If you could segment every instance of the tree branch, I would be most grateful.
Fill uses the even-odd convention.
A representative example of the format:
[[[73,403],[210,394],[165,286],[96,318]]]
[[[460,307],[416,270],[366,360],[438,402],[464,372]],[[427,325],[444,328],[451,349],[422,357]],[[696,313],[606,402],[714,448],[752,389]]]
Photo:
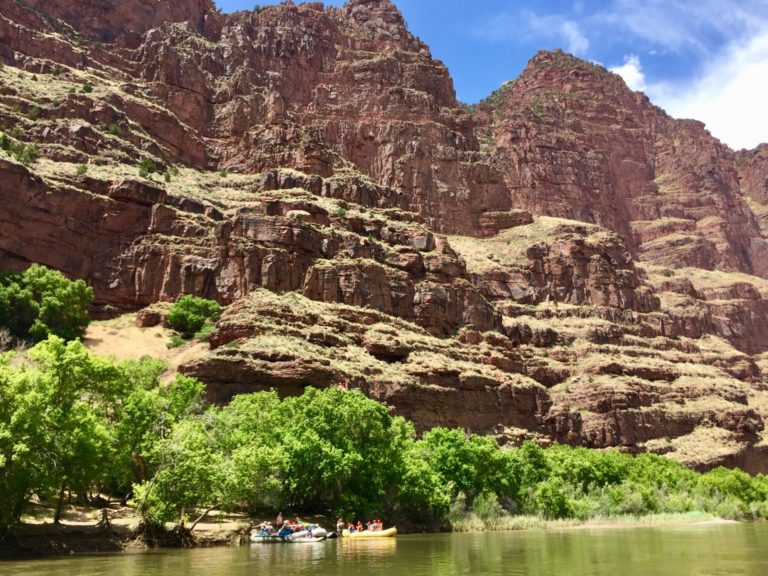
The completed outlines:
[[[218,503],[214,503],[214,504],[203,512],[192,524],[189,529],[190,534],[192,532],[199,522],[201,522],[209,513],[218,508]]]

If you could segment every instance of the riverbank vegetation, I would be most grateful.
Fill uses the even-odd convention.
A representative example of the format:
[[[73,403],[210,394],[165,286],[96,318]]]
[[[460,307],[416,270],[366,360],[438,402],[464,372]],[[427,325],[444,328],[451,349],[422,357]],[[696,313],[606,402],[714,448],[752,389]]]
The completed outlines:
[[[116,362],[91,355],[81,343],[52,336],[25,352],[4,353],[0,366],[0,525],[17,523],[32,496],[55,500],[57,521],[65,501],[87,502],[100,493],[134,503],[146,524],[193,521],[209,510],[245,509],[253,513],[283,509],[332,513],[361,518],[377,517],[423,528],[492,529],[515,527],[533,517],[546,520],[603,518],[701,512],[724,518],[763,518],[768,516],[768,479],[721,467],[702,475],[662,457],[644,453],[635,457],[614,450],[600,451],[556,445],[544,449],[528,441],[519,447],[500,447],[490,438],[438,427],[417,438],[413,425],[362,394],[337,388],[307,390],[302,396],[280,399],[275,392],[244,393],[222,408],[203,404],[203,385],[182,375],[166,384],[159,383],[164,364],[154,360]]]
[[[324,513],[364,519],[379,517],[390,523],[427,529],[507,529],[554,520],[581,522],[589,519],[694,514],[736,519],[768,518],[768,478],[721,467],[701,475],[659,455],[645,454],[633,456],[613,450],[601,451],[557,445],[543,448],[529,441],[518,447],[500,447],[495,440],[456,429],[435,428],[417,436],[413,424],[389,413],[386,407],[353,390],[309,388],[300,396],[281,399],[275,391],[238,395],[224,408],[204,404],[204,385],[186,376],[164,377],[166,365],[150,358],[119,362],[92,355],[78,339],[88,322],[87,309],[93,295],[88,287],[37,265],[24,272],[0,275],[0,326],[18,342],[39,342],[31,348],[0,353],[0,528],[17,524],[32,498],[55,502],[54,521],[59,522],[66,502],[93,504],[108,496],[133,505],[147,526],[201,521],[212,510],[271,514],[279,510]],[[187,297],[175,306],[172,321],[192,333],[219,316],[218,305]]]

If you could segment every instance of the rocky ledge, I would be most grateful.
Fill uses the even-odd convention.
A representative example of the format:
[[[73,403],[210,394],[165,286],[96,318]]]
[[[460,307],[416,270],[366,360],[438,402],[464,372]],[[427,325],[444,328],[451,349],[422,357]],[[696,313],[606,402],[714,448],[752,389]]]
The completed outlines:
[[[766,472],[763,433],[768,343],[768,209],[766,149],[734,152],[710,136],[699,122],[674,120],[607,70],[558,51],[537,54],[521,76],[472,108],[457,102],[449,72],[407,28],[400,12],[389,0],[352,0],[338,9],[308,2],[221,15],[209,0],[177,2],[88,2],[3,0],[0,16],[0,112],[4,150],[0,154],[0,268],[21,268],[38,261],[92,284],[100,315],[135,310],[191,292],[229,305],[205,354],[182,367],[206,382],[210,401],[225,402],[236,393],[273,387],[292,395],[309,385],[360,388],[415,421],[420,430],[435,425],[459,426],[515,443],[524,438],[663,453],[701,469],[723,463]]]

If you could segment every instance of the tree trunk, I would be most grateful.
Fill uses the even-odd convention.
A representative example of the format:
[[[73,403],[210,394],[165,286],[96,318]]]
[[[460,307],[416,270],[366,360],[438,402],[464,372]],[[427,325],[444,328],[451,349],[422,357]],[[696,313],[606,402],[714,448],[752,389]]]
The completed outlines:
[[[96,526],[104,530],[111,530],[112,528],[111,522],[109,518],[108,509],[106,507],[101,509],[101,517]]]
[[[136,452],[132,452],[131,457],[134,461],[136,465],[135,475],[136,483],[143,483],[146,479],[146,464],[144,459],[141,455]]]
[[[59,525],[63,511],[64,503],[64,497],[66,485],[66,481],[62,481],[59,492],[55,511],[54,518],[54,524]]]

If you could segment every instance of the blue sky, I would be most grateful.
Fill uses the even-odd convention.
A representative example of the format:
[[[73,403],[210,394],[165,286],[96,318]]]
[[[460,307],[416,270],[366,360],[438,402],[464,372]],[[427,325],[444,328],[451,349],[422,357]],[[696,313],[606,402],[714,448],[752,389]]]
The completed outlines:
[[[468,104],[480,100],[506,81],[517,77],[531,56],[541,49],[562,48],[583,58],[597,62],[621,74],[633,89],[641,90],[675,117],[695,118],[704,121],[712,133],[733,148],[753,147],[768,138],[768,0],[397,0],[393,0],[404,15],[411,31],[429,45],[433,55],[447,65],[454,80],[458,98]],[[216,0],[224,12],[253,8],[255,2],[239,0]],[[325,4],[342,5],[344,0],[329,0]],[[261,0],[258,5],[279,3]]]

